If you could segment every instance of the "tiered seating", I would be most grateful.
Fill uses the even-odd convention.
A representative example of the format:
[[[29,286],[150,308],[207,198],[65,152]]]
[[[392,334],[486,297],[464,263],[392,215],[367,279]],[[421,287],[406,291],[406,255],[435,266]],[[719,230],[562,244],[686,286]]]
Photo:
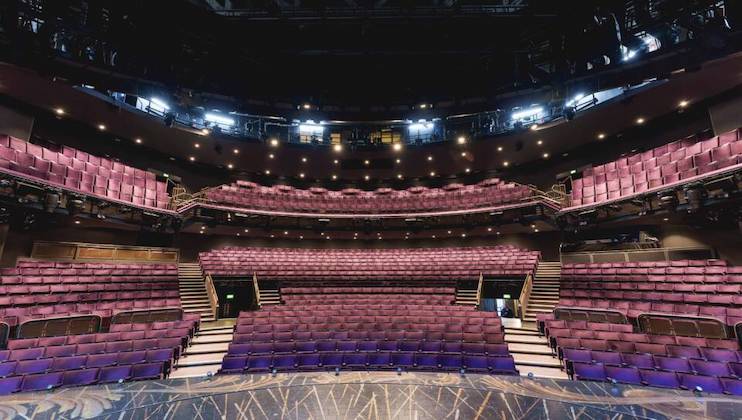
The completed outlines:
[[[118,162],[96,156],[65,146],[58,152],[6,135],[0,135],[0,172],[28,177],[32,179],[74,191],[110,200],[123,202],[149,208],[166,209],[169,203],[169,197],[166,183],[156,180],[155,174],[128,166]]]
[[[119,311],[134,309],[143,309],[161,307],[180,307],[176,264],[126,263],[128,264],[55,262],[41,261],[20,261],[15,268],[0,269],[0,317],[11,326],[17,325],[24,320],[54,316],[65,316],[75,314],[95,314],[107,318]]]
[[[496,313],[480,312],[473,309],[453,306],[389,304],[387,295],[377,295],[376,303],[339,305],[325,304],[279,307],[253,312],[243,312],[239,316],[233,341],[223,362],[221,373],[309,370],[380,370],[389,369],[412,370],[457,371],[464,369],[470,372],[508,374],[518,374],[505,342],[502,325]]]
[[[481,273],[486,277],[520,277],[534,271],[540,252],[523,250],[512,246],[495,246],[491,247],[450,248],[357,249],[309,249],[287,248],[227,248],[201,253],[199,257],[204,271],[216,276],[242,276],[256,274],[261,279],[302,280],[452,280],[477,279]]]
[[[376,303],[381,295],[391,300],[386,303],[398,300],[400,304],[450,305],[455,299],[455,287],[428,287],[424,288],[396,287],[316,287],[312,288],[300,287],[281,287],[281,298],[288,304],[305,304],[309,305],[316,304],[344,304],[355,303],[359,304]]]
[[[636,333],[632,332],[630,324],[602,324],[579,321],[546,320],[546,330],[551,342],[557,346],[558,355],[563,359],[568,374],[579,380],[606,381],[685,389],[695,389],[698,385],[706,392],[727,393],[742,395],[742,353],[736,340],[715,339]]]
[[[632,318],[648,312],[714,317],[731,326],[742,320],[742,267],[727,266],[724,260],[681,260],[673,261],[605,263],[583,264],[563,264],[559,306],[603,308],[620,311]]]
[[[742,142],[739,129],[707,140],[701,140],[694,136],[626,157],[601,165],[595,166],[583,172],[583,177],[572,181],[571,199],[573,207],[603,203],[646,193],[676,185],[686,183],[721,172],[742,166]]]
[[[0,350],[0,395],[21,391],[43,390],[58,387],[109,383],[130,380],[157,379],[167,376],[195,330],[196,322],[192,320],[146,324],[116,324],[116,332],[10,340],[8,344],[8,350]]]
[[[330,191],[323,188],[297,189],[287,185],[263,186],[248,181],[241,181],[211,189],[206,192],[206,198],[212,202],[245,208],[289,212],[338,213],[403,213],[425,211],[444,211],[483,208],[521,202],[532,196],[531,190],[526,186],[513,183],[507,183],[498,179],[488,179],[474,185],[450,184],[442,188],[411,187],[405,190],[395,190],[388,188],[380,188],[374,191],[363,191],[355,189],[346,189],[339,191]]]

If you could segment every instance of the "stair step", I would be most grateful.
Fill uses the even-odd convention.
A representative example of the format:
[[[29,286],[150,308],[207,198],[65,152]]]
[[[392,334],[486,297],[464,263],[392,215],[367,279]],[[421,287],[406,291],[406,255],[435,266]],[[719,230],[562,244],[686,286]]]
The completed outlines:
[[[506,335],[507,334],[525,335],[534,336],[539,336],[539,332],[535,330],[528,330],[522,329],[508,328],[506,327],[504,331]]]
[[[517,363],[516,366],[522,376],[526,376],[530,373],[532,373],[534,377],[538,378],[557,379],[568,379],[566,373],[560,369],[551,367],[531,366],[524,365],[520,367]]]
[[[206,328],[202,327],[198,332],[198,336],[220,335],[223,334],[233,334],[234,329],[233,325],[228,327],[210,328]]]
[[[229,342],[223,343],[222,341],[217,343],[211,343],[197,344],[193,345],[186,350],[186,355],[203,354],[211,354],[221,352],[226,353],[228,349]]]
[[[233,333],[229,332],[218,334],[201,335],[200,332],[191,340],[191,345],[203,344],[212,343],[230,343],[233,338]]]
[[[541,344],[546,345],[548,342],[546,338],[537,335],[535,336],[531,335],[513,334],[508,334],[506,333],[504,337],[505,342],[511,343],[532,344]]]
[[[512,353],[514,360],[517,365],[550,367],[553,368],[561,369],[562,365],[558,359],[550,355],[544,355],[524,353]]]

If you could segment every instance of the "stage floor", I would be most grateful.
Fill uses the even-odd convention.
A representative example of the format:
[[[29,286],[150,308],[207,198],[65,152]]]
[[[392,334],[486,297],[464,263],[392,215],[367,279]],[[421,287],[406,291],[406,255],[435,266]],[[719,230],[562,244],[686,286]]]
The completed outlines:
[[[344,372],[337,376],[332,373],[302,373],[270,375],[234,375],[126,383],[106,386],[92,386],[37,393],[22,393],[0,398],[0,419],[70,419],[74,418],[135,419],[383,419],[631,419],[742,419],[742,398],[708,394],[697,396],[690,392],[572,381],[499,376],[475,375],[378,372]]]

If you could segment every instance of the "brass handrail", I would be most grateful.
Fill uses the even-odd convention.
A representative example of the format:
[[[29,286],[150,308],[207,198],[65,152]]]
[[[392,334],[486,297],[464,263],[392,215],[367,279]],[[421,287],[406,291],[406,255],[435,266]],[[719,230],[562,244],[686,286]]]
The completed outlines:
[[[479,309],[481,306],[481,295],[483,284],[483,274],[480,272],[476,296],[476,307]]]
[[[532,283],[533,277],[531,273],[527,274],[527,275],[519,297],[520,309],[520,317],[522,320],[525,315],[529,301],[532,287]]]
[[[253,284],[256,302],[259,309],[261,307],[260,296],[260,291],[258,283],[258,281],[256,273],[254,273],[253,278]]]
[[[219,307],[219,303],[218,296],[216,292],[214,284],[213,279],[210,274],[207,274],[205,280],[205,285],[209,301],[214,319],[218,319]]]

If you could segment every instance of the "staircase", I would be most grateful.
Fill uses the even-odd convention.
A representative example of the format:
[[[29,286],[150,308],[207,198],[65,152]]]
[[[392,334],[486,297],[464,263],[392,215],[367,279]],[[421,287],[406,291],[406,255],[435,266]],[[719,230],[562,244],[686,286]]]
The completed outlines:
[[[198,377],[207,375],[209,373],[216,373],[221,366],[222,360],[227,351],[228,347],[232,340],[235,320],[233,319],[222,320],[209,322],[202,322],[199,330],[194,337],[184,353],[179,359],[176,364],[170,378]]]
[[[281,305],[281,300],[280,291],[277,286],[274,285],[275,288],[264,288],[267,286],[260,287],[260,283],[258,280],[258,290],[259,294],[258,305],[260,307],[271,305]]]
[[[561,262],[556,262],[542,261],[539,262],[532,282],[532,286],[525,314],[523,318],[523,322],[536,322],[536,318],[538,314],[552,312],[559,300],[559,293],[561,269]]]
[[[528,326],[524,325],[517,319],[512,319],[504,318],[503,321],[505,328],[505,341],[508,345],[509,352],[513,357],[517,368],[522,376],[527,376],[530,372],[536,377],[558,379],[568,379],[566,374],[562,369],[560,361],[553,355],[551,350],[545,337],[540,336],[535,326]]]
[[[185,313],[197,313],[201,315],[201,322],[215,321],[208,297],[200,265],[197,261],[196,263],[178,263],[179,292],[180,292],[181,305]]]
[[[476,306],[477,304],[477,289],[471,289],[457,288],[455,296],[455,305]]]

